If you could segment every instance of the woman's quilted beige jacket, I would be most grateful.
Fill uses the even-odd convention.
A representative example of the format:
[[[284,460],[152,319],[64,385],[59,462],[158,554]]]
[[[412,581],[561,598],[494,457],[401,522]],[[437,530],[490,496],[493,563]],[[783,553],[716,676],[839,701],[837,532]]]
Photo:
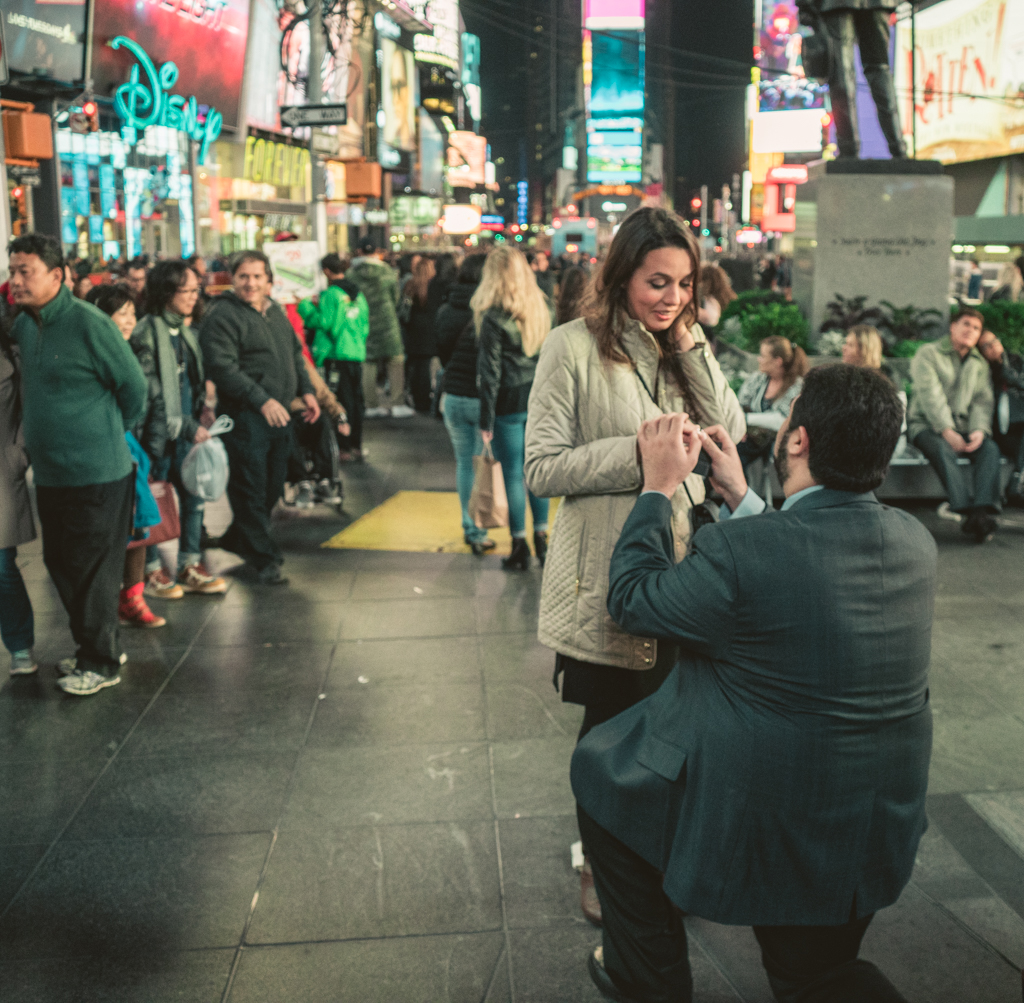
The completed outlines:
[[[630,322],[623,333],[623,343],[638,372],[625,365],[608,366],[599,356],[595,342],[583,320],[577,320],[551,331],[542,348],[529,404],[526,438],[525,474],[530,490],[540,497],[563,497],[552,534],[543,578],[538,635],[542,643],[560,653],[587,662],[639,670],[652,667],[657,657],[656,640],[627,635],[611,620],[606,609],[610,559],[622,528],[643,486],[636,454],[636,434],[642,422],[665,412],[685,410],[681,396],[659,371],[656,341],[638,322]],[[697,347],[681,356],[689,384],[708,421],[723,424],[736,441],[745,433],[745,421],[735,396],[708,347],[699,325],[692,328]],[[677,559],[684,557],[690,534],[690,503],[682,486],[672,500]],[[695,505],[704,500],[703,480],[693,474],[686,483]],[[656,407],[637,374],[659,399]]]

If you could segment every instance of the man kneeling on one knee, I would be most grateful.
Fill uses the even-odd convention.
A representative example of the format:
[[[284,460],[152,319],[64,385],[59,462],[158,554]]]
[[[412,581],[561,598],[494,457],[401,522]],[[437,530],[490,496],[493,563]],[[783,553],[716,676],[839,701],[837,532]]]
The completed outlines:
[[[1001,511],[1000,450],[992,438],[993,388],[989,365],[976,346],[983,331],[983,314],[970,308],[962,308],[953,318],[948,336],[920,347],[911,362],[913,392],[908,413],[908,438],[928,459],[936,471],[947,493],[951,510],[966,516],[961,528],[980,543],[989,540],[999,526],[994,517]],[[973,491],[969,470],[957,462],[965,457],[973,468]]]
[[[645,422],[638,436],[645,486],[624,528],[611,562],[608,612],[630,634],[670,639],[680,645],[680,660],[658,692],[585,735],[572,758],[572,779],[580,825],[603,911],[603,946],[589,958],[591,976],[607,999],[640,1003],[689,1003],[693,994],[683,913],[725,924],[753,926],[774,994],[781,1003],[905,1000],[874,964],[858,959],[860,943],[875,912],[895,902],[909,879],[926,821],[925,803],[932,730],[927,681],[936,571],[936,544],[915,517],[880,504],[872,493],[882,482],[902,427],[902,406],[890,382],[874,371],[839,364],[812,370],[776,439],[776,462],[786,497],[781,513],[771,511],[748,489],[735,447],[721,427],[700,431],[679,414]],[[695,466],[702,446],[712,459],[712,482],[727,501],[720,522],[699,529],[684,560],[674,563],[670,497]]]

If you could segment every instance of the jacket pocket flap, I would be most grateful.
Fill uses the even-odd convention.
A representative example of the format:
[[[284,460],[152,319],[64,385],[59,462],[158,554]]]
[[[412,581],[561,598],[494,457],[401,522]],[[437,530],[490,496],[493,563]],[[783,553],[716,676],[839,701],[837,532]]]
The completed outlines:
[[[670,782],[677,781],[685,764],[687,754],[685,750],[670,744],[652,735],[648,735],[643,739],[636,753],[636,758],[639,763]]]

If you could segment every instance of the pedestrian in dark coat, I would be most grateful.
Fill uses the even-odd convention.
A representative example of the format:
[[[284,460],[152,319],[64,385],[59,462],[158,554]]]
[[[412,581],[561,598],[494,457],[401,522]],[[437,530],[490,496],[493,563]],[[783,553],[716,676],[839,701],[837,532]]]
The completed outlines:
[[[932,733],[928,672],[936,574],[936,546],[914,515],[879,504],[871,491],[882,483],[902,425],[903,409],[893,385],[875,370],[832,365],[813,370],[778,437],[777,462],[786,497],[782,513],[765,512],[764,503],[747,488],[736,448],[720,426],[701,433],[679,414],[645,422],[638,437],[645,487],[627,520],[612,558],[608,610],[625,631],[677,641],[681,657],[658,692],[587,733],[572,758],[572,785],[604,915],[604,968],[591,958],[594,981],[632,1000],[681,1000],[690,979],[685,932],[677,909],[723,924],[753,925],[775,996],[781,1001],[904,1000],[875,966],[857,960],[860,942],[874,913],[895,902],[909,880],[926,822],[925,806]],[[675,563],[669,497],[695,465],[702,448],[712,457],[712,482],[726,500],[725,521],[700,528],[685,559]]]

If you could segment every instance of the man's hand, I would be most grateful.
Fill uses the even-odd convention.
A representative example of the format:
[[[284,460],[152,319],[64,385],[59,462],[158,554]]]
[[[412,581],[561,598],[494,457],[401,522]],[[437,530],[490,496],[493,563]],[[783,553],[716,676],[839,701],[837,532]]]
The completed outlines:
[[[315,395],[309,393],[303,395],[302,399],[306,406],[306,410],[303,413],[303,420],[309,424],[315,423],[320,418],[320,408]]]
[[[960,454],[967,451],[967,443],[964,439],[955,429],[950,428],[942,431],[942,437],[956,453]]]
[[[274,399],[270,397],[260,408],[261,413],[267,422],[271,427],[282,428],[287,426],[290,421],[290,415],[288,411],[284,406]]]
[[[737,449],[724,427],[714,426],[699,432],[701,445],[712,461],[712,468],[710,478],[712,485],[723,497],[730,510],[734,512],[747,494],[748,486]]]
[[[983,445],[985,438],[985,432],[977,430],[970,433],[967,439],[965,447],[963,451],[966,453],[972,453]]]
[[[200,426],[196,432],[194,438],[194,444],[199,444],[208,440],[212,437],[211,436],[207,428]]]
[[[638,445],[642,460],[644,479],[644,490],[658,491],[670,499],[681,484],[693,471],[699,457],[701,446],[697,428],[689,422],[686,414],[672,413],[642,423],[638,435]]]
[[[348,421],[340,421],[337,426],[338,434],[342,436],[347,437],[351,435],[351,427]]]
[[[493,441],[494,435],[494,431],[489,431],[481,430],[480,435],[481,435],[481,439],[484,445],[490,445]]]

